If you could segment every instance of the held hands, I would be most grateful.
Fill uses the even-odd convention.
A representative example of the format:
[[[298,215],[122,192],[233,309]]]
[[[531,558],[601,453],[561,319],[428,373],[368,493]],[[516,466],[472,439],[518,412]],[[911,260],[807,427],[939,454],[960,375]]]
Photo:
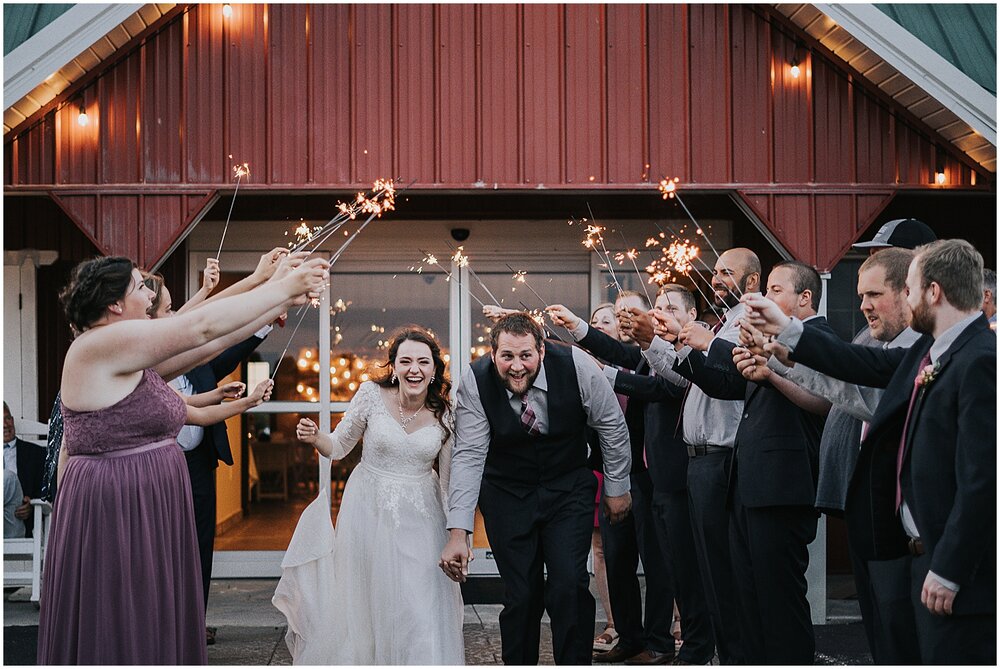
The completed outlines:
[[[468,575],[468,565],[474,558],[469,535],[464,529],[451,529],[449,540],[442,551],[439,562],[439,566],[450,579],[456,582],[465,582]]]
[[[653,319],[654,334],[671,343],[675,342],[680,331],[681,327],[676,318],[671,314],[660,309],[653,309],[650,313]]]
[[[302,265],[305,261],[309,254],[303,251],[283,255],[277,260],[273,269],[269,280],[274,281],[280,281],[285,278],[288,274]]]
[[[766,380],[770,376],[771,371],[766,365],[767,359],[762,356],[756,355],[747,349],[742,347],[735,347],[733,350],[733,360],[738,370],[748,381],[759,382]]]
[[[763,333],[769,335],[776,335],[781,333],[790,322],[790,318],[782,312],[774,302],[758,293],[746,293],[741,300],[746,306],[746,317],[750,324],[756,327]]]
[[[561,304],[554,304],[545,307],[545,310],[552,320],[554,324],[561,326],[571,331],[580,325],[581,319],[577,316],[569,309]]]
[[[203,288],[206,294],[210,294],[219,283],[221,275],[218,260],[214,258],[208,258],[206,261],[206,267],[203,276]]]
[[[744,318],[739,320],[740,330],[740,344],[745,348],[749,350],[755,355],[769,357],[764,348],[768,339],[762,332],[749,323],[747,319]]]
[[[632,504],[630,492],[627,492],[622,495],[615,497],[603,496],[604,511],[612,524],[616,524],[624,520],[631,509]]]

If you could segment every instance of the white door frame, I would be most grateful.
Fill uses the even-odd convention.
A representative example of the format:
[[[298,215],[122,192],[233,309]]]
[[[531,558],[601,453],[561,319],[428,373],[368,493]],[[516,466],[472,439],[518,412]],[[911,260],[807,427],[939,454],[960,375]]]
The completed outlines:
[[[4,355],[4,398],[7,402],[15,419],[35,421],[39,420],[36,277],[37,267],[53,264],[58,257],[57,251],[26,249],[14,251],[4,251]]]

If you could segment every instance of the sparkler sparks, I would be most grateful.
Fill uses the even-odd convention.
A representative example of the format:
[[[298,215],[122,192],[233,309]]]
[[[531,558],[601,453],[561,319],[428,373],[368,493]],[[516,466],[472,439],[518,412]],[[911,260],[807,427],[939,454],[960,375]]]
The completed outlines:
[[[235,203],[239,188],[242,178],[250,176],[249,164],[245,162],[233,166],[233,173],[236,180],[236,184],[233,196],[221,239],[219,248],[215,257],[218,259],[221,253]],[[231,160],[232,155],[228,156]]]
[[[671,179],[664,178],[660,181],[658,187],[664,200],[671,199],[676,197],[676,190],[679,177],[675,177]]]

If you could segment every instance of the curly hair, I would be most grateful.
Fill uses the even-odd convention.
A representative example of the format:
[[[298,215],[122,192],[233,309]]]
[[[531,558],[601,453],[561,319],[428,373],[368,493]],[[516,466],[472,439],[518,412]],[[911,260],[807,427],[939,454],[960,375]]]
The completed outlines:
[[[446,413],[450,408],[450,395],[451,383],[445,372],[445,363],[439,346],[434,336],[424,328],[418,325],[411,324],[402,327],[393,333],[388,352],[388,359],[378,367],[382,370],[373,376],[373,382],[384,388],[398,388],[399,383],[392,370],[400,345],[405,341],[413,341],[427,345],[430,350],[434,367],[433,379],[429,384],[425,403],[437,420],[445,435],[442,444],[446,443],[452,432],[446,419]]]
[[[103,316],[107,307],[125,296],[132,282],[132,272],[136,265],[131,259],[123,257],[96,257],[80,263],[72,270],[68,284],[62,289],[59,296],[66,318],[75,333],[81,333],[88,329]]]

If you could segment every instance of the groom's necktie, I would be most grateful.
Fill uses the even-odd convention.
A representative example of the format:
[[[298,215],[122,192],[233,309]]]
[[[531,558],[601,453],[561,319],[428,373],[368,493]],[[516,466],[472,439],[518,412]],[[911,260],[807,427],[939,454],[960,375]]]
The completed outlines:
[[[930,362],[930,352],[928,351],[919,363],[917,370],[917,375],[914,379],[913,389],[908,407],[897,455],[895,508],[898,513],[902,500],[901,491],[901,473],[909,424],[914,406],[921,386],[918,383],[923,370]]]
[[[540,434],[540,430],[537,426],[537,418],[533,410],[527,400],[527,392],[521,396],[521,425],[528,434],[532,436],[536,436]]]

